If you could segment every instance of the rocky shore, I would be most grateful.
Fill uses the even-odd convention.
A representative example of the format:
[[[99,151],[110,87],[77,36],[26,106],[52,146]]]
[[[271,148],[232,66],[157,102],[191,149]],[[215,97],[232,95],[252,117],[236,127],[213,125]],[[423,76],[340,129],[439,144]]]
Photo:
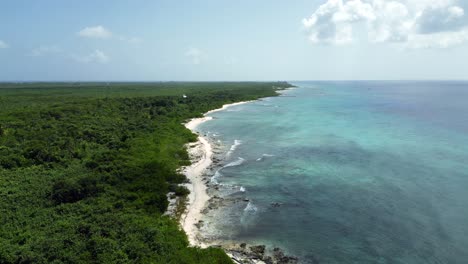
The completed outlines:
[[[291,256],[286,255],[281,249],[276,247],[271,250],[268,250],[265,245],[249,245],[245,243],[239,244],[234,244],[230,246],[225,246],[223,247],[226,252],[236,264],[276,264],[295,264],[299,262],[298,258]]]
[[[223,162],[223,151],[217,142],[208,136],[199,134],[199,140],[195,143],[188,144],[187,148],[193,164],[180,170],[187,176],[189,183],[184,185],[191,191],[190,195],[185,200],[181,200],[170,194],[168,196],[170,205],[166,214],[173,216],[180,220],[181,225],[188,235],[191,245],[203,247],[222,247],[235,263],[239,263],[252,264],[257,263],[276,264],[299,263],[298,258],[286,255],[280,248],[268,248],[264,245],[249,245],[245,243],[234,243],[227,241],[221,241],[215,237],[209,237],[207,234],[210,229],[211,223],[205,219],[211,212],[215,212],[219,209],[234,205],[242,207],[246,207],[250,200],[242,194],[243,191],[234,186],[231,187],[221,186],[212,180],[212,176],[220,167]],[[185,125],[189,129],[198,134],[195,129],[198,125],[213,118],[206,116],[202,118],[193,119]],[[226,195],[226,189],[232,188],[232,193],[240,193],[237,195]],[[226,105],[219,109],[208,112],[210,113],[224,109],[232,105]],[[277,207],[281,205],[279,202],[272,203],[272,207]],[[245,102],[231,104],[237,105]]]

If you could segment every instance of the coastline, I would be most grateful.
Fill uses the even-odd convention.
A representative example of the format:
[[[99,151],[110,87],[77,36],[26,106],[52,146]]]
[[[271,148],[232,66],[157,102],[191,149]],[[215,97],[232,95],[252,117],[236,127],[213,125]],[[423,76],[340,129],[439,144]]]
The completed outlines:
[[[265,263],[290,264],[294,264],[298,263],[298,258],[293,256],[287,255],[282,249],[277,247],[268,249],[265,245],[255,245],[230,241],[208,240],[201,234],[200,227],[205,224],[203,218],[206,213],[206,209],[211,206],[210,201],[220,198],[210,192],[211,188],[204,172],[217,162],[214,156],[215,148],[205,136],[195,130],[200,124],[214,119],[209,114],[224,110],[231,107],[263,99],[261,98],[255,100],[243,101],[224,105],[220,108],[208,111],[200,118],[195,118],[191,119],[183,125],[199,136],[196,142],[187,144],[187,148],[192,164],[182,168],[182,171],[189,181],[185,186],[190,192],[184,204],[185,208],[179,220],[180,225],[187,235],[190,245],[201,248],[214,247],[221,247],[231,259],[234,263],[260,264]],[[290,87],[276,91],[278,96],[283,95],[286,91],[296,87]]]
[[[190,191],[186,205],[186,209],[180,219],[180,223],[183,229],[186,233],[189,239],[190,245],[204,248],[208,246],[200,239],[197,225],[203,215],[202,211],[210,198],[207,191],[208,189],[207,185],[203,182],[203,174],[208,167],[213,163],[212,159],[213,153],[212,146],[206,138],[198,133],[195,129],[201,124],[214,118],[205,115],[224,110],[230,107],[247,103],[253,101],[243,101],[224,105],[220,108],[208,111],[204,115],[204,117],[191,119],[191,120],[183,125],[199,136],[197,142],[189,144],[188,149],[193,164],[182,169],[184,174],[190,182],[184,186]]]

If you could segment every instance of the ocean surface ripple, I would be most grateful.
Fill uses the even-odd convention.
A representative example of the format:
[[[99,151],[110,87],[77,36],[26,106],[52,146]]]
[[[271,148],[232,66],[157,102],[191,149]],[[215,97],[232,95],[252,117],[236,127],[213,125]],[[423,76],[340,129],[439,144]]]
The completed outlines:
[[[299,256],[304,263],[414,263],[467,263],[468,257],[468,156],[468,82],[368,82],[296,82],[297,88],[283,93],[284,95],[246,104],[239,108],[213,113],[215,119],[200,126],[201,131],[217,131],[216,138],[225,145],[218,170],[213,178],[221,185],[236,189],[227,194],[229,199],[240,199],[239,202],[227,203],[212,214],[211,228],[223,239],[282,247],[290,254]]]

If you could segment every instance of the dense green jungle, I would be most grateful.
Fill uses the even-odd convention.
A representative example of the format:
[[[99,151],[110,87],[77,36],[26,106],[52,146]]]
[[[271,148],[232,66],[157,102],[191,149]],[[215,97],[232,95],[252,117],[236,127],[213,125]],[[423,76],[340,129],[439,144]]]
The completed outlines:
[[[176,220],[163,215],[168,205],[166,194],[171,191],[180,196],[187,195],[188,190],[180,186],[187,179],[176,170],[191,163],[184,144],[195,141],[197,136],[183,126],[183,122],[228,103],[277,95],[276,91],[291,86],[284,82],[200,83],[161,82],[153,83],[0,83],[0,263],[232,263],[220,248],[203,249],[190,247],[186,236]]]

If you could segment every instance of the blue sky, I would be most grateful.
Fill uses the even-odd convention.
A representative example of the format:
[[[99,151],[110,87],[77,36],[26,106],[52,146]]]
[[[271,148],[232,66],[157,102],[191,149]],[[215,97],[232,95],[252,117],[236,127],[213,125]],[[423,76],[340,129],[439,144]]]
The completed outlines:
[[[203,80],[319,80],[384,79],[468,79],[468,36],[467,1],[443,0],[301,0],[294,1],[264,0],[217,1],[213,0],[188,1],[151,0],[77,1],[45,0],[38,1],[16,0],[3,0],[0,7],[0,80],[7,81],[40,80],[137,80],[141,81],[168,80],[198,81]]]

